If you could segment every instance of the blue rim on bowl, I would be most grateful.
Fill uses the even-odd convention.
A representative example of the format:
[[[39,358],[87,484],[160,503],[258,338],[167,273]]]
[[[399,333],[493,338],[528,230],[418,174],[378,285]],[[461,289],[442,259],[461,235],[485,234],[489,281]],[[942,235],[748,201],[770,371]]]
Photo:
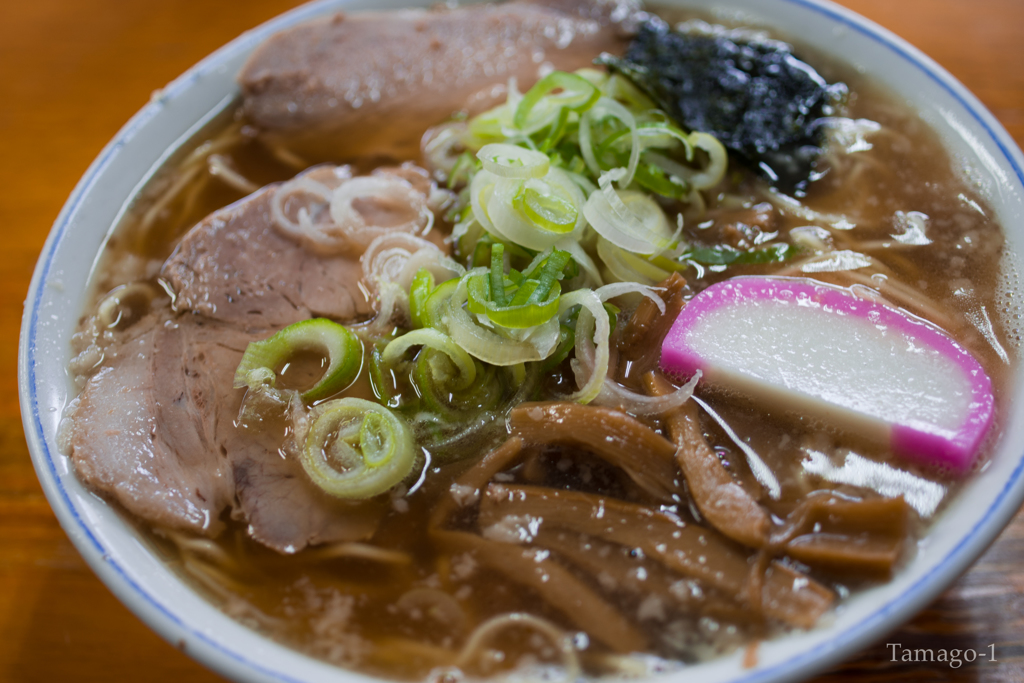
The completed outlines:
[[[330,679],[375,680],[320,663],[251,633],[196,596],[141,545],[131,542],[133,530],[80,486],[56,443],[60,412],[71,394],[66,374],[68,341],[82,307],[91,264],[74,254],[95,254],[134,196],[173,149],[233,99],[233,75],[247,54],[273,32],[307,19],[341,9],[407,5],[400,1],[381,3],[322,0],[291,11],[234,40],[174,81],[128,122],[87,170],[55,222],[36,267],[25,308],[19,351],[19,382],[23,423],[35,467],[47,497],[69,537],[104,583],[132,610],[163,637],[222,674],[240,680],[293,682]],[[953,527],[955,539],[937,548],[924,566],[914,562],[867,607],[843,610],[832,625],[764,645],[759,668],[742,671],[735,656],[700,666],[705,680],[764,683],[808,676],[865,647],[920,610],[974,561],[1009,521],[1024,497],[1024,421],[1005,411],[1003,440],[990,468],[979,475],[964,492],[935,528]],[[813,0],[734,0],[731,4],[781,27],[794,15],[830,28],[831,33],[819,41],[858,41],[869,61],[891,60],[895,73],[902,69],[948,102],[937,102],[929,122],[946,131],[961,153],[993,178],[988,190],[996,200],[1005,229],[1010,218],[1024,216],[1024,157],[1003,128],[966,89],[930,59],[893,34],[832,3]],[[1024,227],[1021,235],[1007,234],[1015,253],[1024,253]],[[979,510],[950,521],[972,503]],[[708,1],[683,0],[682,6],[711,5]],[[80,286],[68,293],[65,278]]]

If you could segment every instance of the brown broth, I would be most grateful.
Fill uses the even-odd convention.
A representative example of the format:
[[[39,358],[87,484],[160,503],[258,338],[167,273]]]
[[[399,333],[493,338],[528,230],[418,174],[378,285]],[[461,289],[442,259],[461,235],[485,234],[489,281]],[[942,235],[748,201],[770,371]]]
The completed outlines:
[[[467,462],[429,467],[423,485],[407,496],[396,496],[370,545],[390,553],[386,558],[330,557],[332,549],[315,548],[283,557],[248,538],[243,524],[232,520],[215,545],[222,553],[204,556],[159,530],[149,536],[167,559],[230,615],[277,640],[331,662],[387,678],[422,679],[456,664],[460,648],[475,626],[501,613],[528,611],[572,632],[574,624],[531,590],[457,552],[450,554],[432,544],[427,520]],[[874,149],[847,169],[834,168],[812,186],[803,204],[817,211],[857,217],[856,231],[831,230],[836,247],[870,255],[879,264],[869,281],[885,294],[888,281],[903,283],[935,303],[915,311],[942,324],[978,357],[992,378],[1001,404],[1019,340],[1006,319],[1012,308],[1002,293],[1003,234],[986,205],[966,184],[937,139],[919,117],[857,75],[835,70],[852,88],[848,116],[882,123],[884,132],[871,138]],[[288,178],[295,172],[229,113],[198,137],[144,193],[131,217],[109,242],[94,284],[97,299],[116,285],[153,276],[152,264],[164,260],[187,229],[212,211],[238,199],[244,194],[202,171],[147,220],[165,190],[189,172],[188,155],[199,146],[212,143],[234,168],[258,185]],[[802,418],[753,407],[741,397],[720,394],[706,397],[715,410],[777,474],[783,491],[778,501],[760,501],[781,519],[812,489],[858,495],[864,491],[848,484],[830,483],[811,473],[807,462],[819,456],[839,468],[848,454],[934,481],[941,502],[954,495],[959,483],[893,459],[884,449]],[[732,613],[712,600],[691,612],[665,596],[661,605],[647,602],[644,594],[621,586],[610,590],[600,577],[580,571],[581,580],[633,620],[665,663],[700,661],[767,634],[740,612]],[[642,500],[636,488],[605,464],[570,448],[532,451],[525,463],[502,477],[504,481],[584,490],[613,498]],[[531,629],[515,628],[503,632],[469,668],[471,674],[489,674],[528,660],[538,664],[560,662],[554,645]],[[687,234],[696,244],[738,223],[765,197],[755,182],[744,176],[710,200],[708,217],[688,217]],[[756,494],[761,491],[741,451],[716,422],[704,414],[701,425],[708,440],[742,487]],[[910,247],[894,246],[892,216],[898,211],[927,213],[932,244]],[[718,280],[740,274],[769,274],[789,266],[744,266],[689,279],[690,295]],[[583,661],[588,674],[608,673],[611,649],[591,639]],[[630,567],[659,574],[659,579],[686,588],[686,580],[633,554]],[[769,230],[783,236],[808,220],[778,212]],[[969,322],[983,316],[991,321],[998,348]],[[856,583],[841,577],[814,575],[843,594]],[[299,386],[315,381],[319,358],[306,360]],[[678,516],[693,524],[696,516],[686,505],[679,505]],[[821,274],[823,281],[851,284],[843,274]],[[366,397],[371,390],[362,379],[349,393]],[[472,513],[456,515],[454,526],[473,524]],[[929,520],[915,522],[914,538],[925,532]],[[732,236],[756,240],[761,228]],[[371,167],[377,160],[337,160]]]

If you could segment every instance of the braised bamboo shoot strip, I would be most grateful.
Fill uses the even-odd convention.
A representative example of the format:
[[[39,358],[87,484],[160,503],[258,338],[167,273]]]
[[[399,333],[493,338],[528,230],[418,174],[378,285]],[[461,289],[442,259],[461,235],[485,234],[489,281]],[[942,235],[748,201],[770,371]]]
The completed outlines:
[[[521,438],[513,436],[501,445],[487,454],[456,479],[450,487],[450,495],[441,497],[435,506],[429,524],[430,529],[440,529],[448,522],[449,518],[461,501],[466,503],[478,501],[488,482],[498,473],[508,468],[520,458],[525,444]]]
[[[432,535],[438,545],[453,554],[468,552],[478,563],[502,574],[509,579],[534,591],[546,602],[595,639],[616,652],[641,652],[647,649],[647,640],[626,618],[599,595],[552,558],[545,551],[489,540],[473,533],[435,530]]]
[[[889,578],[902,553],[903,539],[873,537],[868,535],[853,535],[821,533],[812,533],[796,537],[786,545],[785,551],[788,556],[809,566],[832,575],[852,576],[858,579],[885,580]]]
[[[521,458],[524,444],[522,439],[512,435],[504,444],[490,452],[455,480],[451,488],[453,495],[442,497],[434,508],[429,525],[431,535],[439,545],[447,547],[451,552],[471,551],[478,562],[505,574],[513,580],[533,588],[545,599],[572,618],[585,631],[618,652],[642,651],[645,644],[645,638],[631,626],[627,620],[569,572],[552,560],[538,563],[536,557],[520,547],[488,540],[475,534],[442,529],[458,505],[454,495],[459,492],[475,504],[488,482],[498,473],[509,468]]]
[[[540,528],[553,527],[590,535],[629,547],[638,547],[647,555],[680,574],[697,579],[740,602],[746,602],[749,568],[746,557],[712,530],[685,523],[673,515],[643,506],[590,494],[530,486],[492,485],[488,487],[480,508],[479,524],[482,528],[494,525],[509,517],[540,519]],[[766,616],[796,625],[794,613],[793,600],[816,607],[811,611],[819,615],[827,609],[834,597],[830,590],[807,577],[800,575],[801,581],[787,583],[772,577],[784,570],[775,570],[779,563],[773,562],[764,582],[761,608]]]
[[[836,595],[832,590],[792,568],[778,561],[771,561],[762,580],[762,609],[765,616],[797,628],[808,629],[814,627],[822,616],[826,613],[836,600]]]
[[[659,344],[684,306],[683,293],[687,281],[677,273],[673,273],[657,286],[662,290],[660,294],[666,308],[664,312],[660,311],[654,301],[646,298],[642,299],[633,314],[623,327],[619,344],[620,362],[642,363],[646,360],[650,370],[657,366],[657,361],[649,351],[655,344]]]
[[[661,598],[675,611],[696,615],[706,615],[739,623],[747,621],[747,612],[734,600],[727,598],[720,593],[692,581],[682,582],[661,564],[622,545],[603,541],[588,535],[560,530],[546,530],[542,528],[535,538],[535,544],[552,551],[590,576],[605,590],[644,598],[652,595]]]
[[[479,524],[482,529],[498,524],[508,517],[541,520],[540,528],[552,527],[586,534],[629,547],[640,548],[644,553],[686,576],[699,579],[731,596],[740,596],[747,579],[748,565],[744,555],[719,540],[717,534],[696,525],[686,523],[674,515],[652,508],[592,494],[523,485],[490,484],[487,488],[480,507]]]
[[[511,411],[509,421],[511,433],[529,443],[538,444],[554,443],[575,445],[624,470],[633,481],[656,499],[666,502],[680,502],[681,477],[674,460],[675,446],[636,419],[616,410],[565,402],[557,403],[525,403]]]
[[[602,589],[612,592],[640,595],[652,594],[668,596],[671,583],[675,580],[662,566],[643,555],[617,544],[605,542],[588,535],[559,529],[545,529],[543,524],[534,538],[535,545],[551,550],[580,569],[587,575],[594,577]],[[698,607],[699,598],[688,594],[682,598],[694,608]]]
[[[665,425],[672,440],[677,446],[675,454],[676,460],[686,479],[687,485],[699,511],[715,529],[732,539],[753,548],[763,547],[767,543],[770,524],[769,516],[750,493],[735,481],[705,440],[700,425],[695,404],[688,403],[665,416]],[[667,381],[649,372],[644,378],[645,388],[653,395],[662,395],[670,392],[674,389]]]
[[[784,548],[786,554],[813,567],[834,573],[884,579],[890,576],[904,549],[911,508],[902,498],[847,499],[831,493],[823,493],[809,496],[788,516],[786,526],[771,539],[774,546]]]

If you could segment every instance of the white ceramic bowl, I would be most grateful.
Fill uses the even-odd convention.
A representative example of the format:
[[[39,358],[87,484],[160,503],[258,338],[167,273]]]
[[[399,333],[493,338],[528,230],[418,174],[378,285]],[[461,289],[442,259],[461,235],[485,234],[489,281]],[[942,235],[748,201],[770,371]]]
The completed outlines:
[[[271,33],[304,20],[339,9],[377,9],[414,3],[398,1],[324,0],[294,10],[234,40],[168,86],[161,95],[141,110],[100,154],[75,189],[51,231],[36,268],[24,311],[19,362],[20,395],[26,436],[42,486],[65,531],[99,577],[133,612],[170,642],[223,675],[241,681],[351,681],[371,679],[328,666],[265,639],[222,614],[193,591],[153,555],[112,509],[81,486],[55,443],[61,411],[74,393],[67,371],[70,337],[83,308],[93,259],[81,256],[97,254],[131,199],[171,151],[235,96],[234,75],[250,51]],[[764,643],[755,669],[743,670],[738,654],[666,677],[671,680],[768,682],[801,679],[858,651],[917,613],[971,564],[1007,523],[1024,498],[1024,397],[1019,376],[1009,401],[1010,413],[1002,439],[989,467],[970,482],[931,529],[912,562],[889,583],[856,595],[840,607],[827,626]],[[1006,227],[1008,245],[1014,254],[1024,253],[1024,158],[1004,129],[965,88],[926,56],[889,32],[831,3],[815,0],[678,0],[675,5],[737,10],[816,49],[854,65],[904,97],[939,132],[956,164],[971,170],[979,188]]]

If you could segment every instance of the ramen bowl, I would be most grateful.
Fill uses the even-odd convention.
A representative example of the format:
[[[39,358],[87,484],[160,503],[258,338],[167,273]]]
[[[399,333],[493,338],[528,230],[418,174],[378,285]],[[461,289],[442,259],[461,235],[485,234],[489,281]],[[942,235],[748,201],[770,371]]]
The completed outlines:
[[[405,6],[410,3],[333,0],[302,6],[238,38],[169,85],[122,129],[89,168],[58,217],[37,265],[24,312],[19,361],[20,398],[27,441],[43,488],[66,533],[99,577],[136,615],[167,640],[217,672],[238,681],[283,682],[375,680],[363,675],[338,669],[275,642],[232,620],[200,595],[156,554],[122,515],[82,486],[57,442],[62,411],[77,392],[69,379],[70,339],[86,302],[93,262],[81,254],[96,254],[130,208],[131,201],[173,152],[238,98],[234,77],[249,53],[272,33],[308,19],[336,11]],[[754,667],[744,667],[743,651],[662,676],[671,682],[698,677],[707,683],[790,681],[804,678],[855,653],[914,615],[956,579],[980,555],[1012,517],[1024,499],[1024,384],[1015,376],[1003,401],[1002,434],[989,463],[968,481],[919,542],[915,553],[890,582],[854,593],[817,629],[785,635],[761,644]],[[998,215],[1007,239],[1006,280],[1021,268],[1018,257],[1024,250],[1024,157],[1000,125],[967,90],[931,60],[894,35],[833,4],[808,0],[682,0],[668,5],[727,13],[787,36],[799,36],[802,46],[849,64],[906,101],[939,134],[951,158]]]

